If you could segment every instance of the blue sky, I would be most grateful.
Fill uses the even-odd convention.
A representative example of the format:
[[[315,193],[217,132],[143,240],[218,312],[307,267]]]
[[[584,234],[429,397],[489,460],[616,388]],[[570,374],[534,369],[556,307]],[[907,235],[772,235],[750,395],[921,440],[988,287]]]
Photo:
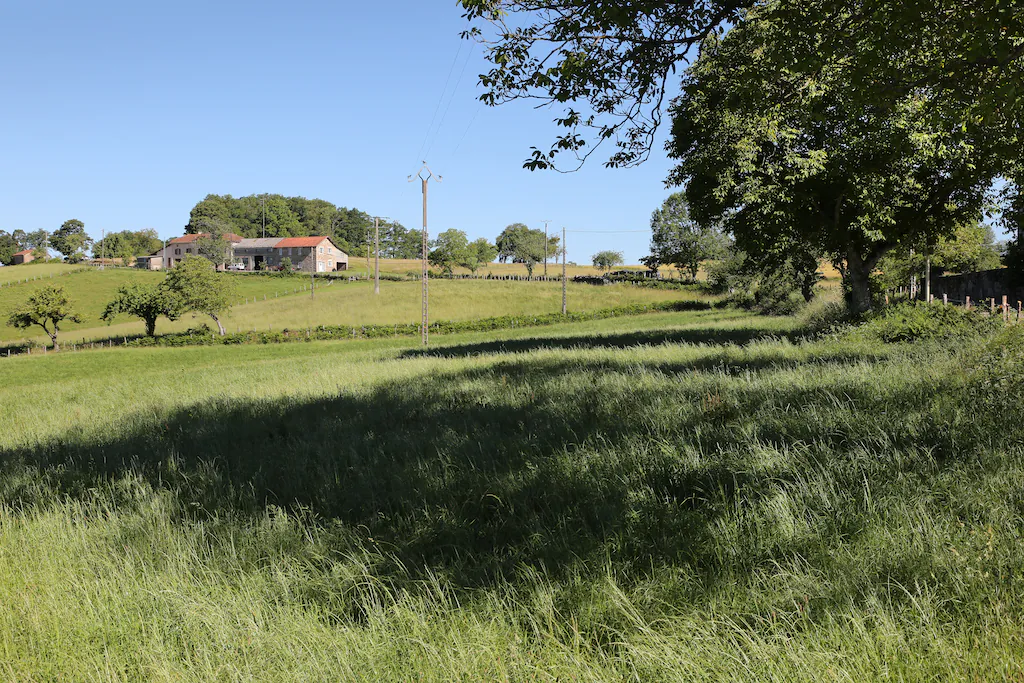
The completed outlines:
[[[267,192],[320,198],[420,226],[420,187],[405,181],[424,157],[445,180],[430,192],[430,233],[454,227],[492,239],[511,222],[574,230],[569,239],[569,260],[583,262],[600,249],[621,250],[629,263],[648,252],[646,233],[608,234],[597,231],[646,230],[651,213],[670,192],[662,183],[671,164],[659,145],[648,164],[633,170],[604,170],[597,156],[579,173],[530,172],[520,168],[532,145],[546,147],[556,133],[553,111],[538,111],[523,103],[488,109],[478,102],[477,75],[486,68],[479,48],[458,38],[465,25],[456,2],[196,2],[152,3],[100,1],[4,0],[0,12],[0,229],[56,229],[66,219],[79,218],[94,238],[105,230],[155,228],[162,237],[181,234],[191,207],[208,193],[240,195]],[[451,69],[452,75],[443,99],[440,94]],[[436,109],[434,129],[427,128]]]

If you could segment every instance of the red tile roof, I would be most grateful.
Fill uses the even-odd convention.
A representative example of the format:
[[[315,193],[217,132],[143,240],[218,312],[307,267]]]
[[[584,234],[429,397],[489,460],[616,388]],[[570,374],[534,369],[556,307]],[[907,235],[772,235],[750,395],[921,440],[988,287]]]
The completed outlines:
[[[300,247],[316,247],[329,238],[325,236],[311,236],[309,237],[292,237],[282,239],[276,246],[277,248]]]
[[[172,238],[167,244],[175,244],[190,243],[198,241],[201,237],[208,237],[209,233],[198,233],[194,234],[187,234],[181,237]],[[224,233],[223,237],[230,242],[240,242],[243,238],[235,233]]]
[[[32,253],[32,249],[28,249],[21,251],[14,254],[14,256],[19,256],[28,255]]]

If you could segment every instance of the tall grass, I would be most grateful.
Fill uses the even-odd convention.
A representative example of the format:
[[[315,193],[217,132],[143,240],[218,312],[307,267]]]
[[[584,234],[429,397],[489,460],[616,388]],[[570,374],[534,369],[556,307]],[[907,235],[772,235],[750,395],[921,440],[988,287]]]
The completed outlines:
[[[794,321],[701,311],[499,335],[467,335],[425,352],[404,342],[122,351],[21,359],[0,366],[0,445],[0,669],[9,679],[160,680],[1006,680],[1022,676],[1023,444],[1018,412],[994,410],[1013,381],[1018,330],[949,349],[881,343],[851,336],[802,343]],[[49,381],[47,394],[26,389]]]

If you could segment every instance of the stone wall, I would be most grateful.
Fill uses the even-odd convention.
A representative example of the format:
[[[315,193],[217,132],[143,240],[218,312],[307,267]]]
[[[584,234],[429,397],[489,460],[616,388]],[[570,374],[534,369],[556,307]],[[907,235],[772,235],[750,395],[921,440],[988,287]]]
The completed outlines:
[[[1008,269],[998,269],[953,276],[932,277],[932,295],[940,301],[945,293],[950,302],[961,303],[969,296],[972,302],[979,302],[994,298],[999,304],[1004,295],[1008,297],[1010,304],[1015,308],[1017,301],[1024,300],[1024,287],[1018,282],[1014,287]]]

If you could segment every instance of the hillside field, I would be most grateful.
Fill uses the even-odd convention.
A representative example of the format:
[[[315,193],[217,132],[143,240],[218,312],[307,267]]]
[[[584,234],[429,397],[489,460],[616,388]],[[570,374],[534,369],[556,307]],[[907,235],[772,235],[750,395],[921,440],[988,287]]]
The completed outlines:
[[[412,323],[420,321],[421,283],[381,281],[381,295],[373,295],[373,282],[317,281],[316,297],[309,298],[309,279],[300,277],[283,278],[235,274],[225,274],[234,284],[238,302],[222,317],[228,330],[300,328],[322,325],[355,325]],[[430,280],[431,320],[462,320],[504,315],[549,313],[561,310],[561,284],[557,282],[475,281]],[[132,282],[155,283],[162,279],[162,273],[131,269],[83,270],[51,281],[64,285],[84,321],[62,325],[63,338],[69,342],[144,334],[143,322],[122,314],[108,326],[100,319],[103,309],[119,287]],[[619,284],[600,287],[570,283],[568,287],[569,308],[579,312],[628,304],[703,298],[698,294],[685,291],[640,288]],[[8,312],[27,298],[34,289],[52,280],[42,280],[0,289],[0,315],[5,323]],[[198,324],[215,325],[209,318],[186,315],[174,323],[163,318],[157,323],[157,334],[183,330]],[[0,327],[0,342],[28,339],[40,344],[47,340],[40,329],[20,330],[4,325]]]
[[[21,265],[0,267],[0,287],[21,283],[26,280],[32,281],[46,279],[85,270],[86,266],[60,263],[30,263]]]
[[[798,318],[759,318],[734,310],[646,315],[529,330],[453,335],[425,351],[406,339],[259,346],[100,350],[0,361],[0,606],[0,675],[7,680],[746,681],[1019,680],[1024,674],[1024,435],[1019,427],[1022,328],[953,345],[894,345],[846,334],[807,341]]]

